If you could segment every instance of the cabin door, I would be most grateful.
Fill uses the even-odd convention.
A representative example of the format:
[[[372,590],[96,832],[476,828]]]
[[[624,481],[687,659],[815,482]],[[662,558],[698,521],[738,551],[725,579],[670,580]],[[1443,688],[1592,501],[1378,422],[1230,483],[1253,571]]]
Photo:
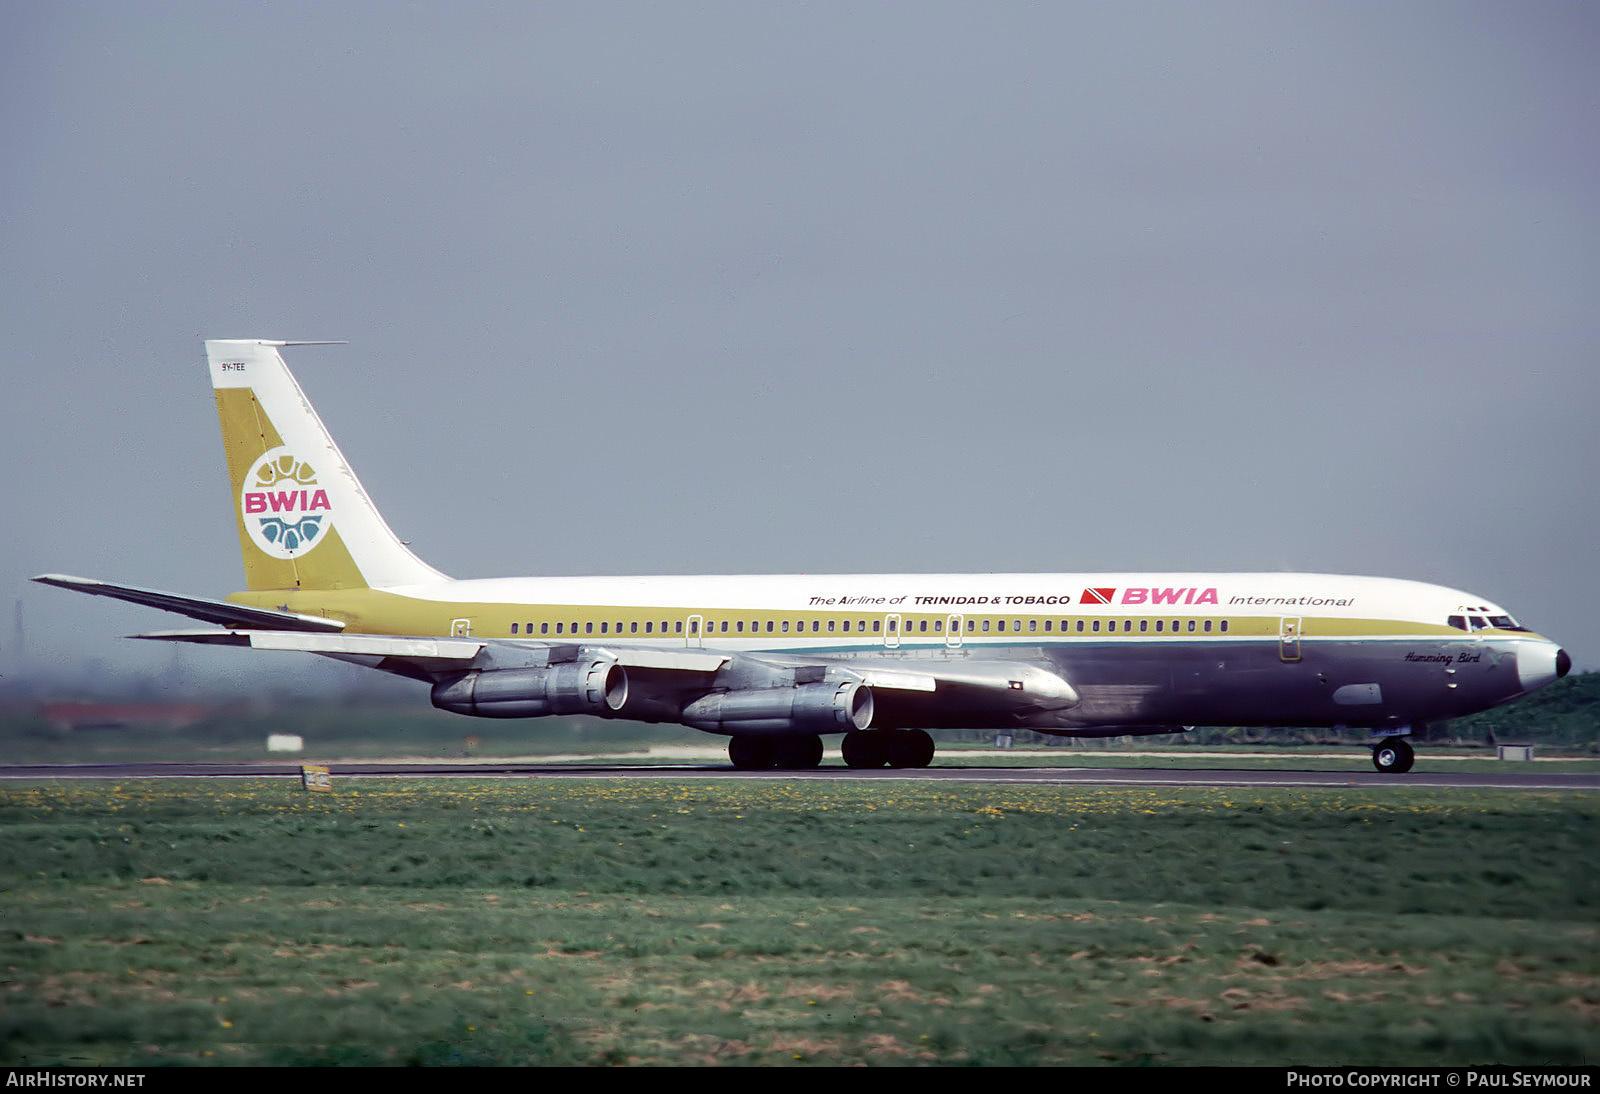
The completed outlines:
[[[899,625],[901,617],[897,614],[890,614],[885,617],[883,641],[885,646],[889,648],[895,648],[899,646],[900,642]]]
[[[1285,617],[1280,620],[1279,654],[1283,662],[1298,662],[1301,658],[1301,629],[1302,621],[1300,617]]]

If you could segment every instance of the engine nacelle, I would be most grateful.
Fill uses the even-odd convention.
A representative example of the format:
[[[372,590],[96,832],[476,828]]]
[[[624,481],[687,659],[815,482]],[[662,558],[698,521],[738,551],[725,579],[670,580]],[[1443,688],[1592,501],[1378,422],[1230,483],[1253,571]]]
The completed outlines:
[[[871,724],[875,705],[870,687],[857,681],[838,681],[787,687],[739,690],[709,694],[688,704],[681,713],[683,723],[702,730],[740,735],[759,733],[792,734],[801,733],[816,734],[865,729]]]
[[[613,715],[625,704],[628,692],[627,671],[613,660],[589,658],[542,667],[475,671],[434,686],[430,695],[434,706],[454,713],[482,717],[517,718],[561,714]]]

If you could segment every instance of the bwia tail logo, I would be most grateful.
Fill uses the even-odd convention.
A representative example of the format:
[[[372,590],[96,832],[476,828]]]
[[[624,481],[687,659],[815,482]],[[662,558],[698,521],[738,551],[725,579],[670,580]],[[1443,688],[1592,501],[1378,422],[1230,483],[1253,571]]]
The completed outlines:
[[[281,559],[295,557],[314,545],[332,525],[332,507],[326,490],[318,488],[316,471],[282,446],[262,454],[246,474],[240,504],[245,526],[256,545],[268,555]]]

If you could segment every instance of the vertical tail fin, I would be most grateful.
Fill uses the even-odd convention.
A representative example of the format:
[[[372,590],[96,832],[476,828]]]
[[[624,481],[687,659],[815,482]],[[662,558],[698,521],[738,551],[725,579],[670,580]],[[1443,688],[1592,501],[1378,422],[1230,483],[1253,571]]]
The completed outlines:
[[[277,348],[297,343],[256,340],[217,340],[205,342],[223,438],[248,589],[335,589],[404,585],[440,579],[444,576],[415,557],[388,528],[285,364]]]

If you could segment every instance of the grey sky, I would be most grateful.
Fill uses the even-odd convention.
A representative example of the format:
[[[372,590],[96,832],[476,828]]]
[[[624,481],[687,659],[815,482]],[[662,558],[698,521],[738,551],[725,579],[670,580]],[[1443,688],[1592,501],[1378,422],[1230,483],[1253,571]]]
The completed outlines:
[[[26,584],[50,569],[218,596],[242,581],[201,341],[204,337],[347,338],[351,346],[286,351],[289,362],[394,528],[447,574],[1198,569],[1363,572],[1438,581],[1491,597],[1600,668],[1596,594],[1600,259],[1600,16],[1594,4],[562,4],[62,3],[14,0],[0,8],[0,307],[5,337],[3,587],[23,599],[36,663],[165,658],[114,635],[178,624],[163,615]],[[196,651],[203,665],[238,666],[234,651]]]

